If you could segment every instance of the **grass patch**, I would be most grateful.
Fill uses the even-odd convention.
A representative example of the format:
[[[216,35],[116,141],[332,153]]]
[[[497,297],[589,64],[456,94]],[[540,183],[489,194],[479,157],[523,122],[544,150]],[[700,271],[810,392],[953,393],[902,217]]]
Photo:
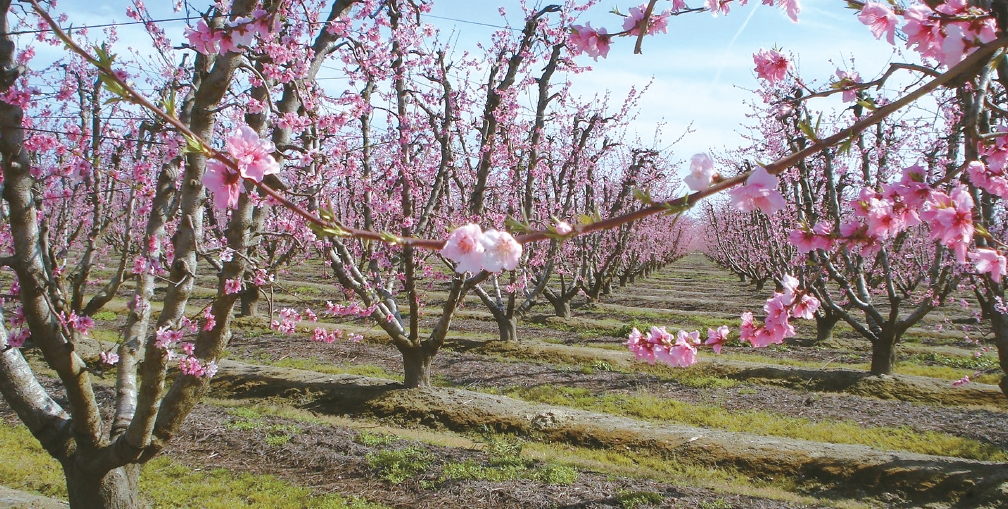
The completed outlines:
[[[424,448],[416,445],[412,445],[402,449],[386,450],[367,454],[366,459],[369,465],[378,471],[380,477],[393,484],[397,484],[426,472],[431,467],[433,460],[432,455]]]
[[[901,451],[993,461],[1008,461],[1008,452],[995,446],[970,439],[929,431],[919,432],[906,427],[868,427],[850,421],[834,421],[814,422],[804,418],[791,418],[764,411],[733,412],[714,405],[695,405],[648,394],[611,394],[596,396],[586,389],[551,386],[516,387],[505,390],[504,394],[526,400],[556,405],[570,406],[588,410],[649,420],[676,423],[698,427],[740,432],[757,432],[762,435],[784,437],[822,442],[865,445],[883,450]]]
[[[302,432],[298,426],[291,424],[267,424],[261,421],[265,414],[260,410],[255,408],[248,409],[240,408],[229,409],[229,414],[236,418],[225,424],[226,429],[238,431],[262,431],[265,435],[264,440],[266,444],[272,447],[279,447],[288,443],[292,437]]]
[[[16,489],[37,493],[45,496],[66,499],[68,495],[61,465],[47,453],[23,425],[0,425],[0,449],[3,459],[0,463],[0,484]]]
[[[658,504],[664,500],[664,497],[659,493],[647,491],[628,491],[624,490],[617,493],[615,498],[620,507],[624,509],[635,509],[640,506]]]
[[[140,490],[144,497],[153,507],[178,508],[228,509],[236,507],[269,507],[273,509],[315,508],[336,509],[376,509],[384,507],[355,497],[347,498],[337,494],[318,495],[308,488],[295,486],[273,476],[234,472],[224,469],[215,469],[207,471],[195,471],[164,457],[158,457],[145,466],[140,478]]]
[[[440,481],[463,479],[478,480],[485,480],[493,482],[502,482],[520,479],[529,479],[548,484],[559,485],[571,485],[577,480],[578,470],[572,466],[549,462],[542,464],[522,458],[523,442],[494,435],[488,435],[485,439],[485,451],[488,457],[488,465],[484,466],[471,461],[449,463],[443,466]]]
[[[394,436],[380,433],[376,433],[368,431],[360,431],[355,439],[360,444],[371,447],[386,446],[396,441],[398,438]]]
[[[235,507],[268,507],[278,509],[308,508],[331,509],[377,509],[384,507],[355,497],[345,497],[335,494],[318,495],[308,488],[296,486],[275,477],[233,472],[225,469],[215,469],[208,471],[196,471],[162,455],[145,465],[140,477],[139,488],[143,502],[154,508],[190,508],[229,509]],[[23,425],[0,425],[0,449],[3,453],[0,463],[0,485],[66,500],[67,492],[61,466],[45,452]]]
[[[98,311],[91,317],[95,320],[108,321],[115,320],[118,316],[118,314],[112,311],[106,310]]]
[[[289,357],[273,361],[258,361],[272,366],[311,371],[329,374],[342,374],[357,375],[401,381],[404,379],[402,374],[394,374],[379,366],[367,364],[361,365],[339,366],[314,359],[302,358]]]

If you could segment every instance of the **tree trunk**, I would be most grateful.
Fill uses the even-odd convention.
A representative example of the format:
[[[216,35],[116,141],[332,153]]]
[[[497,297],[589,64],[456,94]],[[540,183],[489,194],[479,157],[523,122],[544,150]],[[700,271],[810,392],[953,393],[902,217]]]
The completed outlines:
[[[431,364],[436,352],[422,346],[414,348],[399,348],[403,356],[404,370],[404,384],[406,388],[429,387],[431,386],[430,380]]]
[[[567,299],[560,298],[551,302],[554,308],[555,316],[566,319],[572,317],[571,302]]]
[[[259,311],[260,295],[259,287],[248,283],[240,295],[240,316],[245,317],[255,317],[259,316]]]
[[[1003,394],[1008,395],[1008,314],[1001,313],[996,311],[991,311],[989,315],[991,320],[992,329],[994,333],[994,340],[998,354],[1000,366],[1004,374],[999,384]]]
[[[834,328],[840,319],[840,315],[832,312],[827,311],[824,314],[815,316],[816,322],[816,336],[815,343],[818,344],[832,340]]]
[[[510,317],[502,316],[495,319],[499,329],[499,341],[517,341],[517,317]]]
[[[881,334],[878,339],[872,341],[872,348],[870,372],[874,375],[891,375],[896,359],[896,354],[895,345],[898,338],[891,334]]]
[[[135,509],[139,507],[138,481],[140,470],[140,465],[132,464],[112,470],[103,476],[99,477],[76,466],[71,459],[64,462],[64,471],[68,492],[69,504],[71,509]]]

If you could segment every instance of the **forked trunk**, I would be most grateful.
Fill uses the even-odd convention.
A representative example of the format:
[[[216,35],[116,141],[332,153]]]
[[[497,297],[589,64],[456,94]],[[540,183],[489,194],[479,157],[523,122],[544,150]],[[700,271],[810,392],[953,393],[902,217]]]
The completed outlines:
[[[423,347],[415,348],[400,348],[403,357],[404,369],[404,384],[407,388],[430,387],[431,364],[436,352]]]
[[[64,471],[68,492],[69,504],[71,509],[135,509],[139,507],[138,481],[141,465],[133,464],[115,469],[102,476],[95,475],[75,466],[72,459],[64,463]]]
[[[816,322],[816,344],[818,344],[832,340],[835,327],[840,319],[840,315],[832,312],[827,311],[825,314],[815,316]]]
[[[517,341],[517,318],[504,316],[503,315],[495,318],[499,329],[499,341]]]
[[[872,348],[870,372],[874,375],[891,375],[896,361],[896,352],[895,345],[898,338],[891,334],[883,334],[876,340],[872,341]]]
[[[561,298],[553,301],[552,303],[554,310],[556,316],[562,318],[570,318],[572,314],[571,305],[570,300]]]
[[[259,312],[260,294],[259,287],[258,287],[249,283],[240,295],[240,316],[245,317],[255,317],[259,316]]]

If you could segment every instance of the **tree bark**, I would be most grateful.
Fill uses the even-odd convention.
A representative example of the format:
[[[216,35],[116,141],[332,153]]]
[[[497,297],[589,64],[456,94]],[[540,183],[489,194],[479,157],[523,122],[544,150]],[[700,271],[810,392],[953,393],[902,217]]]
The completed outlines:
[[[898,339],[895,335],[883,333],[876,339],[872,340],[872,349],[870,373],[874,375],[891,375],[896,361],[896,354],[895,345]]]
[[[815,343],[818,344],[832,340],[835,327],[841,318],[838,314],[832,312],[827,309],[824,314],[815,316],[816,324],[816,336]]]
[[[499,329],[499,341],[517,341],[517,317],[508,317],[503,315],[495,319]]]
[[[404,369],[404,384],[406,388],[430,387],[431,362],[436,354],[436,350],[431,351],[431,349],[423,347],[413,348],[408,348],[400,347],[399,349],[403,357]]]
[[[258,287],[249,283],[240,295],[240,316],[245,317],[256,317],[260,315],[259,311],[260,295],[259,287]]]
[[[63,463],[68,492],[69,504],[71,509],[134,509],[139,507],[138,484],[140,465],[136,463],[114,469],[103,476],[96,475],[78,466],[72,458]]]
[[[1000,367],[1004,373],[999,384],[1003,394],[1008,395],[1008,314],[1002,313],[994,310],[990,310],[990,317],[994,338],[995,345],[997,349]]]

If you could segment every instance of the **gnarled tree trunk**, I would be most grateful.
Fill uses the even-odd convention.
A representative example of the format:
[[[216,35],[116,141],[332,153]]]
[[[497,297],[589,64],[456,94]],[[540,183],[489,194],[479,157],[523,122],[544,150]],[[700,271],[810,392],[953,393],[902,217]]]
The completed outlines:
[[[117,468],[103,475],[92,473],[81,467],[71,458],[63,463],[64,473],[67,485],[70,509],[134,509],[140,506],[138,494],[138,482],[140,470],[140,464],[131,464],[124,467]]]

